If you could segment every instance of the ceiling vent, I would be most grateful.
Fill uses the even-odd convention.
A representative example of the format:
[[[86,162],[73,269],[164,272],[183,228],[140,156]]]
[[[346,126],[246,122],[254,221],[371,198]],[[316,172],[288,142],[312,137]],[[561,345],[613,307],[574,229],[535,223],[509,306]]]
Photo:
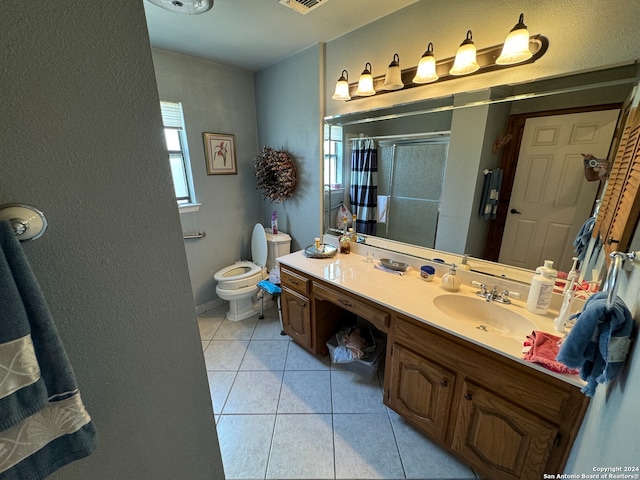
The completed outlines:
[[[279,3],[298,12],[299,13],[304,15],[308,13],[322,4],[326,4],[325,3],[330,0],[279,0]]]

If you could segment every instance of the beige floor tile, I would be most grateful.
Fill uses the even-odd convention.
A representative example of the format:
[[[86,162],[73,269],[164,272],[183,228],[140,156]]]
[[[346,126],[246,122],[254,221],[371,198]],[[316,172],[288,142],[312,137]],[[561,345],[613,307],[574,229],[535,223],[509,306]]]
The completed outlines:
[[[332,413],[330,375],[330,371],[285,371],[283,381],[278,408],[278,413],[296,413],[300,414],[305,413]]]
[[[224,341],[212,340],[204,351],[205,364],[208,371],[218,370],[225,371],[237,371],[239,368],[243,359],[249,343],[248,341]]]
[[[395,479],[404,478],[404,473],[388,414],[333,414],[334,428],[336,479]]]
[[[252,340],[249,344],[247,351],[240,367],[240,371],[251,370],[284,370],[286,356],[289,344],[278,340]]]
[[[383,390],[377,377],[371,380],[365,379],[349,371],[345,371],[331,370],[331,388],[333,409],[333,413],[382,413],[386,414],[386,408],[383,403]]]
[[[266,478],[273,479],[334,479],[334,459],[332,427],[332,419],[330,414],[322,414],[318,415],[277,415]]]
[[[217,426],[218,436],[226,479],[265,479],[275,420],[275,415],[222,415]]]
[[[239,371],[229,394],[226,403],[222,412],[223,414],[276,414],[278,402],[282,383],[283,371]]]

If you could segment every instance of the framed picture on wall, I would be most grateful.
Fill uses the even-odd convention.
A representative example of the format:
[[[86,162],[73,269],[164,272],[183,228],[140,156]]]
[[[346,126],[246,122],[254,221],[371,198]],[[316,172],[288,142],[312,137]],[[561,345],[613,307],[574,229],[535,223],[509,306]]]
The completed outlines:
[[[228,134],[203,133],[205,150],[207,173],[208,175],[229,174],[237,174],[236,158],[235,153],[235,135]]]

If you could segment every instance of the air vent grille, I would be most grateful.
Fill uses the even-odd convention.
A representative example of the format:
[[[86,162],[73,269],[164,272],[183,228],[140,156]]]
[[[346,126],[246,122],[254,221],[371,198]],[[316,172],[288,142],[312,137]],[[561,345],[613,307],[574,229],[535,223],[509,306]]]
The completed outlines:
[[[300,13],[304,15],[308,13],[312,10],[325,3],[330,0],[279,0],[279,3]]]

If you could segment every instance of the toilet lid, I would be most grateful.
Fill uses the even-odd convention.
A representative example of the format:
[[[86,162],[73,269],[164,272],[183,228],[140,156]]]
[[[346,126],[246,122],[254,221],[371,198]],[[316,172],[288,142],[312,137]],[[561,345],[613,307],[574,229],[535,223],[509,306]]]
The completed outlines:
[[[267,259],[267,243],[265,231],[263,226],[259,223],[254,226],[251,243],[252,258],[253,262],[261,267],[265,267]]]

